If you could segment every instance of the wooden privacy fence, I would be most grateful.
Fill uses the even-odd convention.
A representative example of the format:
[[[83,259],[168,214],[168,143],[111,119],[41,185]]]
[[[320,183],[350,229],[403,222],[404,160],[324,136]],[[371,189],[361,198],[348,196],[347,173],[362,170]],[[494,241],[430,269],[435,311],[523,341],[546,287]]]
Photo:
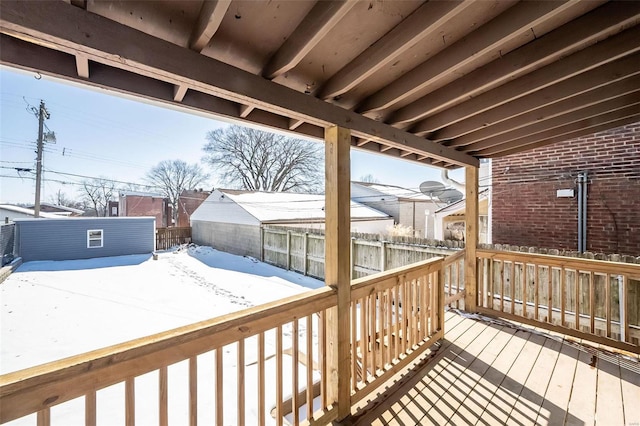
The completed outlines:
[[[640,325],[640,265],[538,254],[499,251],[478,249],[478,298],[477,303],[479,312],[502,316],[513,320],[537,325],[551,330],[634,352],[639,353]]]
[[[166,250],[174,246],[191,242],[191,227],[171,227],[167,228],[156,228],[156,250]]]
[[[325,287],[320,289],[180,328],[43,365],[0,376],[0,424],[35,413],[37,425],[47,426],[51,423],[95,425],[99,423],[135,425],[136,421],[143,424],[202,424],[264,425],[272,415],[276,424],[326,424],[337,418],[337,405],[328,400],[327,388],[336,384],[330,378],[327,351],[327,329],[339,325],[329,323],[328,311],[337,307],[336,289]],[[350,401],[339,401],[353,406],[444,336],[444,291],[441,278],[443,260],[438,258],[353,281],[351,287],[350,340],[337,342],[350,348],[350,380],[344,382],[350,389]]]
[[[274,228],[262,228],[263,238],[262,260],[277,266],[324,280],[324,235],[297,230]],[[353,234],[351,241],[351,278],[358,278],[391,269],[408,265],[435,257],[441,257],[456,253],[457,249],[446,247],[428,247],[405,242],[374,241],[361,234]],[[414,241],[419,239],[409,238],[404,239],[399,238],[399,240]]]

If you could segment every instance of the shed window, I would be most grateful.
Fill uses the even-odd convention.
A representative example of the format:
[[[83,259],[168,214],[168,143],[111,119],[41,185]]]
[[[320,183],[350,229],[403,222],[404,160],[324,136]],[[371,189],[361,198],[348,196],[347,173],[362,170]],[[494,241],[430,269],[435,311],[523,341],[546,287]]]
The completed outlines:
[[[99,229],[101,230],[88,230],[87,233],[87,247],[90,248],[96,248],[103,247],[103,230]]]

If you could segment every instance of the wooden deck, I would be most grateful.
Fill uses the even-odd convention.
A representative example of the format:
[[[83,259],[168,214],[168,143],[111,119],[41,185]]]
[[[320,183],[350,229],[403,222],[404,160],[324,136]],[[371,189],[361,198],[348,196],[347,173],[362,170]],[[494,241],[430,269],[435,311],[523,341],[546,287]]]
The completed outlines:
[[[637,355],[623,356],[600,348],[588,347],[563,336],[501,321],[477,320],[447,311],[445,337],[440,348],[430,356],[409,367],[411,371],[402,379],[393,383],[358,411],[344,423],[356,425],[459,425],[466,424],[489,425],[503,424],[520,425],[546,424],[551,425],[640,425],[640,363]]]

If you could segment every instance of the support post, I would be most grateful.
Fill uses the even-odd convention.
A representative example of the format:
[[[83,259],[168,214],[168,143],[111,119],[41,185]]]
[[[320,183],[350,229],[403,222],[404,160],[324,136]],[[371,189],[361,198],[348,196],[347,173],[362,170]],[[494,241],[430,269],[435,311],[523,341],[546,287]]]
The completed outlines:
[[[478,189],[479,185],[478,178],[478,168],[470,166],[465,168],[465,269],[465,288],[466,292],[465,299],[465,310],[469,312],[475,312],[477,304],[477,262],[476,251],[478,240]]]
[[[325,130],[325,224],[325,284],[335,289],[337,293],[337,307],[327,310],[327,344],[326,348],[327,364],[327,394],[329,403],[337,403],[339,420],[349,415],[351,410],[350,371],[350,206],[350,130],[338,127],[331,127]]]

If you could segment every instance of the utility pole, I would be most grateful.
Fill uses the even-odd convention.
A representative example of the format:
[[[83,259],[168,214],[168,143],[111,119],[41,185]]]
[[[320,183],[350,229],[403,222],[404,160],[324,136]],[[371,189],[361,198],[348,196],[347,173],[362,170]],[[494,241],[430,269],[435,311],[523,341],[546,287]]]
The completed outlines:
[[[40,214],[41,181],[42,169],[43,144],[44,142],[44,118],[49,119],[50,115],[45,107],[44,101],[41,100],[38,113],[39,123],[37,147],[36,176],[35,202],[34,205],[34,215],[37,219]]]

